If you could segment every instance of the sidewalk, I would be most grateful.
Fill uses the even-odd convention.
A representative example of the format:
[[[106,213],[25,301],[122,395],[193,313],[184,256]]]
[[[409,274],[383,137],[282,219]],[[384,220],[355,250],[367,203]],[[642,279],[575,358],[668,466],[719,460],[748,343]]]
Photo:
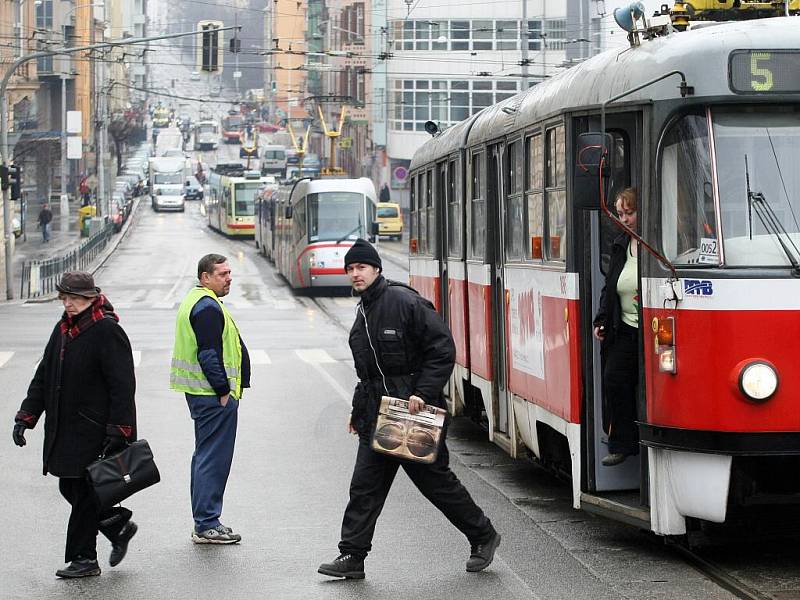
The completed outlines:
[[[16,239],[13,261],[13,269],[15,281],[15,286],[19,286],[22,270],[22,266],[25,261],[38,260],[43,260],[64,254],[79,244],[81,240],[78,224],[78,211],[80,204],[74,200],[69,203],[69,215],[66,223],[63,223],[59,203],[54,203],[50,205],[53,216],[50,229],[50,240],[47,244],[43,243],[41,229],[37,227],[39,213],[43,205],[43,201],[29,200],[27,206],[25,225],[25,235]],[[20,290],[16,289],[17,295]]]

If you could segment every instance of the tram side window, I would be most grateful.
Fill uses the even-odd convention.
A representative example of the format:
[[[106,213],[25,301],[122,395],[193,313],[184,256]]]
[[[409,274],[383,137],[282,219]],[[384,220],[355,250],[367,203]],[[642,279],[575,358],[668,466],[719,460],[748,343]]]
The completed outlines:
[[[424,255],[428,253],[427,238],[427,213],[426,209],[427,203],[427,197],[430,185],[430,181],[429,172],[427,171],[419,176],[419,182],[418,219],[419,228],[418,241],[418,253]]]
[[[519,140],[508,145],[506,152],[505,179],[506,189],[506,231],[505,242],[506,259],[511,260],[522,260],[525,254],[525,229],[524,208],[522,156],[520,150],[522,144]]]
[[[543,185],[544,181],[543,174],[544,163],[542,134],[536,134],[526,139],[526,192],[528,239],[530,244],[528,257],[539,263],[543,258]]]
[[[293,242],[298,243],[306,234],[306,209],[305,198],[295,205],[292,217],[292,222]]]
[[[460,197],[459,191],[456,185],[456,175],[459,164],[455,161],[450,161],[448,165],[447,176],[448,223],[448,255],[453,258],[462,258],[462,215]]]
[[[429,170],[426,177],[427,183],[426,208],[427,229],[426,244],[427,255],[436,256],[436,252],[437,242],[434,200],[434,195],[435,189],[433,179],[433,171]]]
[[[417,180],[417,176],[412,176],[410,180],[409,214],[408,222],[409,220],[409,253],[413,255],[417,253],[417,229],[416,216]]]
[[[226,187],[223,191],[223,198],[224,202],[223,203],[226,208],[227,213],[232,216],[233,214],[233,205],[231,201],[231,194],[230,189]]]
[[[482,187],[483,158],[483,154],[476,154],[472,156],[471,173],[471,222],[470,226],[471,242],[470,246],[471,250],[471,258],[483,258],[485,254],[486,238],[486,221],[485,198]]]
[[[546,199],[547,205],[547,260],[563,262],[566,256],[566,161],[565,132],[563,124],[547,131]]]
[[[673,125],[665,137],[661,154],[661,182],[662,242],[665,256],[677,264],[719,264],[719,254],[716,235],[717,227],[714,206],[707,119],[705,115],[691,114],[685,116]]]

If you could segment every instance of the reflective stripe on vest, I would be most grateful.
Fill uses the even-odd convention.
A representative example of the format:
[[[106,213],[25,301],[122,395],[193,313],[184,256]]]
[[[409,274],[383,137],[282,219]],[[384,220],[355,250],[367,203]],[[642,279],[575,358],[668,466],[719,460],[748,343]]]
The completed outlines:
[[[241,395],[241,371],[242,355],[238,329],[229,312],[212,291],[199,286],[192,289],[182,302],[178,310],[175,334],[175,342],[171,364],[170,387],[174,390],[197,395],[217,395],[207,380],[197,357],[198,351],[196,338],[190,322],[191,311],[198,301],[207,296],[213,298],[221,308],[224,319],[222,338],[222,359],[232,396],[238,400]]]

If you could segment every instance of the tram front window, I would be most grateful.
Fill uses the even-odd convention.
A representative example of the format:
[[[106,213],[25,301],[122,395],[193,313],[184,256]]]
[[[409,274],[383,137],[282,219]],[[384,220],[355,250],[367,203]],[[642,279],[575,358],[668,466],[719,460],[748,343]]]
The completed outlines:
[[[368,234],[368,223],[365,222],[364,209],[365,198],[363,194],[351,192],[322,192],[308,195],[308,211],[309,237],[310,241],[366,238]]]
[[[665,136],[661,151],[662,238],[665,256],[674,263],[680,265],[706,264],[719,265],[719,254],[716,247],[716,224],[713,198],[711,157],[708,134],[708,123],[705,114],[690,114],[684,116],[671,127]]]
[[[235,212],[236,216],[253,216],[255,213],[255,200],[262,185],[257,182],[252,183],[243,183],[235,184]]]
[[[712,120],[716,151],[725,263],[730,266],[788,266],[794,261],[800,261],[800,171],[796,165],[797,149],[800,145],[800,109],[793,107],[765,109],[765,107],[712,110]],[[751,195],[748,200],[748,174]],[[756,199],[755,194],[762,194],[764,199]]]

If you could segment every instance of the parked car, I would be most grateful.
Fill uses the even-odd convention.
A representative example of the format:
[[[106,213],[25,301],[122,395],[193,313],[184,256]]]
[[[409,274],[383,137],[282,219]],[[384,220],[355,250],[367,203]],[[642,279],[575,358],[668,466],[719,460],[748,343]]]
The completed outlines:
[[[15,216],[12,219],[12,231],[15,238],[19,238],[22,234],[22,231],[20,219]]]
[[[188,176],[184,186],[184,195],[186,200],[202,200],[204,196],[203,188],[195,176]]]
[[[115,232],[119,232],[122,228],[129,215],[128,203],[123,195],[117,191],[112,194],[111,207],[111,219],[113,226]]]

